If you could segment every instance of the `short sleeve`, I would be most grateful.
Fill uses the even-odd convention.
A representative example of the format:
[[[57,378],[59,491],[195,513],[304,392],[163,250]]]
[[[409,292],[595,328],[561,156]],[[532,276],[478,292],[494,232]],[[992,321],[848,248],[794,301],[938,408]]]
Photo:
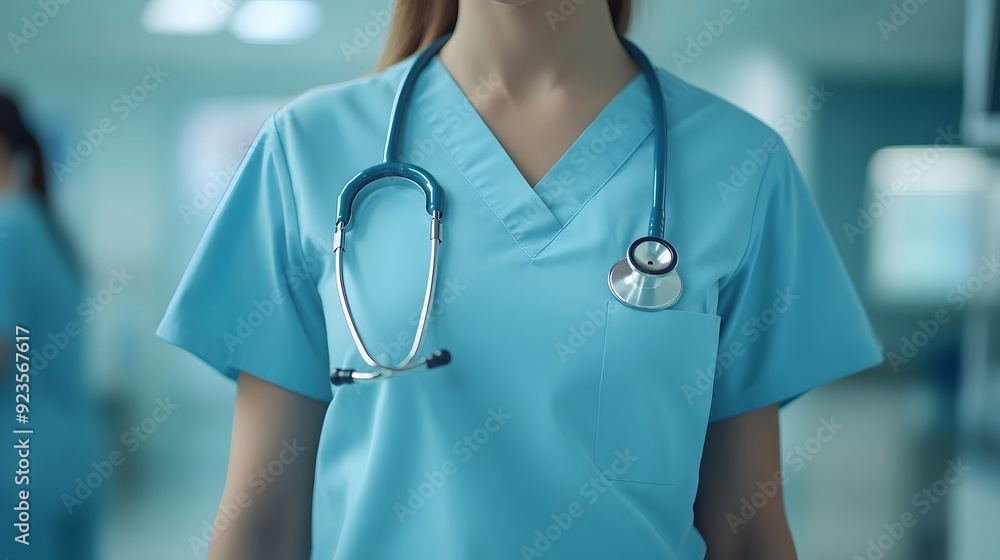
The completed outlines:
[[[724,419],[777,403],[783,405],[813,388],[882,363],[881,351],[864,310],[803,177],[782,141],[764,170],[751,222],[749,241],[737,269],[720,283],[719,312],[721,319],[720,341],[710,420]]]
[[[229,378],[235,379],[241,370],[287,390],[324,402],[332,398],[327,370],[328,363],[325,326],[320,298],[312,275],[318,264],[303,255],[294,195],[282,143],[273,113],[264,123],[214,213],[156,332],[157,336],[192,353]]]

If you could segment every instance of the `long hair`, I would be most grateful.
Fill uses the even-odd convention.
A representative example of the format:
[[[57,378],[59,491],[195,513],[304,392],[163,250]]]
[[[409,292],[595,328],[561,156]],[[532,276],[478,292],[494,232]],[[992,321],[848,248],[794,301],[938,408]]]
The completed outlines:
[[[427,46],[437,39],[455,29],[458,11],[458,0],[396,0],[394,13],[377,69],[381,70],[403,60]],[[625,35],[629,26],[632,14],[632,0],[607,0],[615,26],[619,34]]]
[[[78,275],[80,270],[76,254],[55,217],[52,201],[50,200],[44,155],[40,144],[36,136],[26,125],[17,103],[7,95],[0,93],[0,139],[8,144],[12,155],[22,153],[29,158],[30,168],[26,186],[37,195],[43,204],[49,227],[73,274]]]

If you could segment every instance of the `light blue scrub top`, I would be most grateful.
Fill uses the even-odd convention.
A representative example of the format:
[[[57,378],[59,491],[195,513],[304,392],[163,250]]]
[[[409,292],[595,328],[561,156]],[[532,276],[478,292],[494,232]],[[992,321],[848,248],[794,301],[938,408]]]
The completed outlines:
[[[394,95],[408,60],[375,75],[306,92],[267,118],[197,249],[156,334],[196,355],[231,378],[244,371],[303,396],[330,402],[320,440],[313,503],[313,559],[398,558],[482,559],[505,558],[703,558],[706,546],[692,523],[701,453],[708,423],[792,399],[805,391],[879,363],[882,358],[866,316],[796,165],[778,134],[752,117],[661,69],[670,129],[666,238],[676,246],[685,293],[674,308],[654,313],[625,308],[609,292],[607,274],[632,241],[647,234],[653,167],[653,116],[645,78],[638,76],[621,91],[533,190],[437,57],[418,81],[403,135],[402,154],[438,177],[446,193],[437,297],[423,352],[446,347],[454,357],[449,366],[374,385],[331,386],[331,367],[365,369],[342,314],[335,286],[332,246],[337,195],[356,172],[380,161]],[[402,185],[376,191],[357,203],[345,258],[347,288],[361,334],[383,362],[403,359],[413,337],[428,265],[428,221],[419,191]],[[486,79],[471,100],[490,95]]]
[[[98,408],[83,375],[85,368],[84,351],[87,326],[80,310],[85,299],[80,284],[50,226],[43,201],[27,188],[0,192],[0,334],[6,354],[0,364],[0,400],[3,404],[6,431],[1,440],[3,481],[0,485],[4,515],[0,543],[0,558],[39,559],[70,558],[84,560],[92,558],[97,516],[104,499],[101,489],[74,504],[78,478],[85,478],[94,471],[91,462],[107,458],[107,452],[99,442]],[[15,423],[15,396],[21,373],[15,369],[15,328],[19,326],[29,329],[29,343],[28,424]],[[21,490],[29,490],[30,546],[15,543],[15,507]],[[28,479],[15,481],[18,459],[14,446],[26,437],[30,440]],[[32,429],[34,434],[12,434],[13,429]],[[72,497],[69,510],[63,496]]]

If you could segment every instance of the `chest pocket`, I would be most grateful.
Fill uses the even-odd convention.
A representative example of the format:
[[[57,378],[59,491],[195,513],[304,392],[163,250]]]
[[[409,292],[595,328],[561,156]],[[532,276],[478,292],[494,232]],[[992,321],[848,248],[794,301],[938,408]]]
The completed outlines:
[[[608,310],[598,405],[598,419],[594,450],[594,463],[609,479],[667,485],[679,484],[697,475],[711,404],[711,390],[705,390],[703,379],[713,377],[718,345],[720,320],[718,316],[680,310],[644,311],[632,309],[611,300]]]

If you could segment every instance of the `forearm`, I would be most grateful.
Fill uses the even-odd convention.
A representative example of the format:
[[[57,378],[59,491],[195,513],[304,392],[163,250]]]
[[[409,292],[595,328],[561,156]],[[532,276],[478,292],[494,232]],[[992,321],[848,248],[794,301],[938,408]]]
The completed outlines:
[[[695,506],[695,524],[705,540],[707,549],[706,560],[796,560],[796,555],[784,508],[782,486],[776,483],[765,504],[757,508],[752,515],[744,516],[742,509],[751,496],[760,492],[761,482],[780,480],[781,469],[777,406],[773,406],[710,425],[703,454],[698,497]]]
[[[251,495],[244,491],[237,492],[225,492],[216,515],[213,533],[206,560],[270,560],[277,558],[292,560],[308,560],[311,540],[310,519],[301,519],[302,515],[286,515],[288,511],[295,512],[301,510],[301,505],[292,508],[284,507],[280,502],[268,504],[262,501],[256,504],[248,501]]]
[[[213,524],[212,538],[209,547],[206,560],[229,560],[242,559],[253,560],[265,558],[275,552],[269,548],[267,543],[258,543],[254,527],[258,524],[254,522],[255,513],[251,511],[243,511],[237,519],[232,519],[226,511],[227,505],[233,502],[224,496],[220,505]]]
[[[208,560],[269,560],[273,559],[308,560],[311,548],[312,493],[319,436],[327,405],[286,391],[242,372],[239,378],[228,469],[225,488],[218,511],[213,539],[209,547]]]
[[[720,525],[716,525],[711,529],[703,530],[703,536],[707,547],[706,560],[798,560],[794,545],[782,507],[775,504],[768,504],[773,510],[762,516],[763,510],[757,514],[761,516],[751,520],[737,532],[726,530]]]
[[[740,560],[797,560],[797,556],[792,539],[787,529],[787,523],[783,522],[784,526],[759,537],[751,536],[746,546],[746,552]]]

